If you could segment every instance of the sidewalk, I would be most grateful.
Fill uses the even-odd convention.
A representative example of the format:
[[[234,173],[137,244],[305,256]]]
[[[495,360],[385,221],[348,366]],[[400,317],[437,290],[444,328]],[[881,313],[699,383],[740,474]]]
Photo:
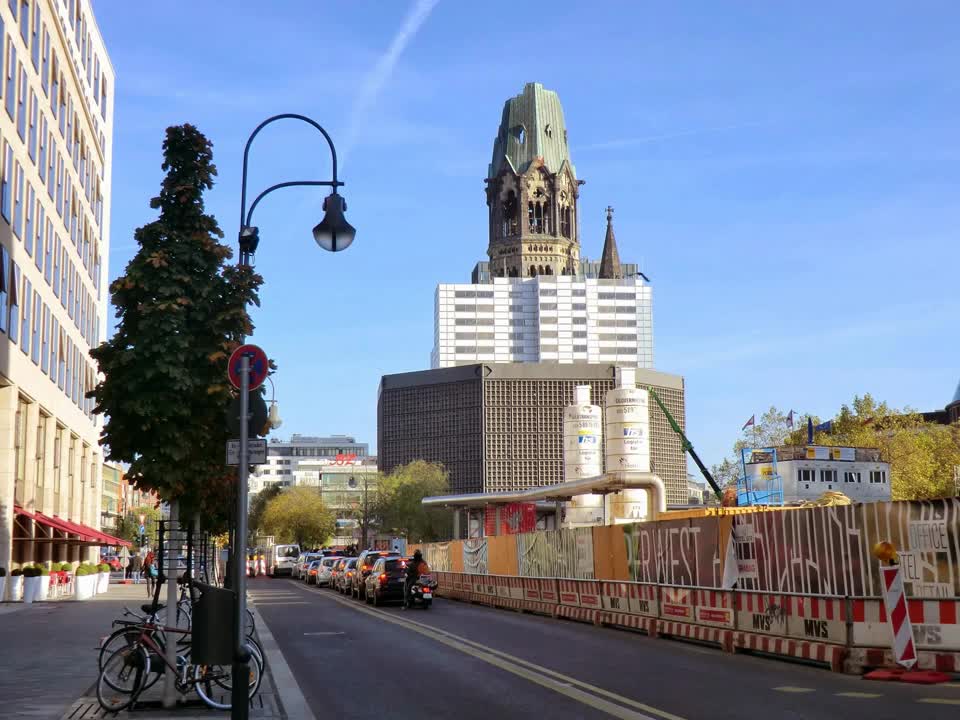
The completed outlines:
[[[63,600],[26,605],[22,603],[0,603],[0,695],[3,699],[2,716],[6,718],[60,718],[77,697],[85,693],[97,677],[97,648],[101,637],[109,634],[111,621],[120,616],[124,605],[134,607],[147,601],[146,585],[111,585],[108,592],[87,601]]]
[[[52,714],[24,713],[9,715],[18,718],[49,718],[53,720],[102,720],[105,716],[122,720],[208,720],[228,717],[230,712],[210,709],[195,693],[179,698],[177,707],[169,710],[162,707],[161,701],[164,680],[160,680],[141,697],[135,710],[128,710],[107,716],[101,708],[96,697],[97,662],[95,646],[100,637],[107,632],[96,633],[96,639],[83,659],[80,674],[84,680],[72,686],[73,692]],[[279,699],[268,656],[261,687],[251,704],[249,717],[258,720],[288,720]],[[132,608],[147,601],[145,585],[111,585],[111,591],[117,599],[117,612],[106,623],[118,616],[124,604]],[[3,682],[4,678],[0,678],[0,693],[4,693]],[[0,648],[4,640],[0,631]],[[258,630],[261,621],[258,617]]]

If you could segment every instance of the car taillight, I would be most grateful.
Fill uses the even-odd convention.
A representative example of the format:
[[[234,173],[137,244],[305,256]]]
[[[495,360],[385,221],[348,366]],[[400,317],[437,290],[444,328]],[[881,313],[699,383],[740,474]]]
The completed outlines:
[[[314,569],[310,571],[310,574],[316,575],[317,574],[317,570]]]
[[[379,577],[380,582],[383,584],[387,582],[387,575],[383,572]]]
[[[353,573],[353,571],[349,571],[346,573],[347,577],[352,577]]]

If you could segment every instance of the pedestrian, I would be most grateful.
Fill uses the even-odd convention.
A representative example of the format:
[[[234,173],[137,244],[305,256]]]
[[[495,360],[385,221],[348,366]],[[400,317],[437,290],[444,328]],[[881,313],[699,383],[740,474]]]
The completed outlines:
[[[132,569],[132,573],[134,584],[141,584],[142,564],[142,559],[139,554],[135,554],[131,559]]]
[[[130,580],[132,575],[133,560],[131,556],[127,561],[125,569],[125,579]]]
[[[155,557],[153,551],[149,551],[143,561],[143,571],[146,578],[148,597],[152,597],[154,593],[154,586],[157,573]]]

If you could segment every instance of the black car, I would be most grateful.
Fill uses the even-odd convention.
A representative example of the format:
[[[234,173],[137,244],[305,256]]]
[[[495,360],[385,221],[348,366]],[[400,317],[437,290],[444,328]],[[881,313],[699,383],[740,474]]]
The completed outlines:
[[[357,559],[356,574],[351,578],[352,584],[348,586],[349,593],[357,599],[365,599],[366,593],[366,587],[365,583],[373,568],[378,559],[385,557],[400,557],[396,552],[384,550],[366,550],[361,552]]]
[[[407,561],[399,556],[380,557],[374,565],[365,582],[365,594],[367,602],[377,606],[390,602],[402,602],[407,568]]]

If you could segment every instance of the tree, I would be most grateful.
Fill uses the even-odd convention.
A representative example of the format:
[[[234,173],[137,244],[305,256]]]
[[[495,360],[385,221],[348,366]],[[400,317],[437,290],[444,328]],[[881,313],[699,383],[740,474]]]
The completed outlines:
[[[336,515],[324,505],[317,488],[299,486],[286,489],[268,502],[263,513],[261,525],[265,533],[275,536],[278,542],[287,543],[295,543],[303,547],[319,547],[325,544],[334,534],[336,527]]]
[[[448,472],[440,465],[418,460],[398,467],[391,474],[382,477],[378,486],[376,502],[377,512],[382,530],[404,537],[410,542],[427,542],[450,538],[452,526],[452,512],[441,508],[425,508],[421,502],[424,497],[447,494],[449,490]]]
[[[282,487],[278,484],[273,484],[266,487],[259,492],[250,500],[248,508],[248,534],[251,539],[262,531],[263,514],[269,501],[278,496],[282,492]]]
[[[139,517],[143,514],[147,540],[156,533],[156,523],[161,517],[160,510],[152,506],[141,506],[129,510],[117,520],[116,529],[116,537],[138,543],[140,539],[139,529],[140,525]]]
[[[164,500],[180,503],[182,518],[198,511],[210,529],[224,525],[236,487],[233,471],[224,465],[224,447],[227,436],[224,418],[231,396],[225,368],[229,353],[252,328],[246,305],[256,301],[261,278],[248,268],[225,264],[233,252],[217,239],[224,237],[214,217],[204,213],[203,193],[213,186],[212,145],[193,125],[168,127],[163,147],[165,176],[159,194],[149,205],[159,211],[159,218],[136,230],[137,253],[110,287],[118,323],[115,335],[90,353],[105,376],[88,395],[96,400],[95,411],[107,416],[101,438],[109,459],[131,464],[127,475],[140,489],[155,490]]]

